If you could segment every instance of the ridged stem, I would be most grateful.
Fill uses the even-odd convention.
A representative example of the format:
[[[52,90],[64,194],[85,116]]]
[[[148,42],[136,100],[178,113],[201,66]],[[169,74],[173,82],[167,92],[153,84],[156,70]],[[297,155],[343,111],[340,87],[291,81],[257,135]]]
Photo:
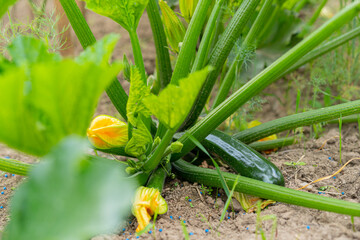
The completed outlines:
[[[236,184],[235,191],[260,197],[265,199],[269,199],[280,202],[321,210],[354,216],[360,216],[360,204],[322,196],[275,185],[252,179],[225,172],[221,172],[228,186],[232,187],[238,177],[238,183]],[[177,175],[188,181],[206,185],[212,187],[216,187],[221,188],[222,186],[218,173],[214,170],[206,168],[197,167],[183,160],[180,160],[172,164]]]
[[[337,118],[341,116],[346,116],[351,115],[356,113],[360,113],[360,100],[357,100],[346,103],[324,108],[295,114],[264,123],[260,125],[242,131],[238,133],[233,135],[233,137],[245,143],[250,143],[271,135],[287,130],[294,129],[298,127],[311,125],[316,123],[325,122]]]
[[[95,43],[96,40],[87,23],[79,8],[74,0],[59,0],[66,14],[73,29],[81,44],[84,49],[89,46]],[[127,119],[126,112],[126,105],[128,97],[125,91],[118,80],[119,79],[115,79],[106,90],[106,92],[114,106],[125,120]]]
[[[349,41],[359,36],[360,34],[360,27],[357,27],[352,30],[346,33],[339,36],[319,47],[313,50],[307,54],[302,58],[293,66],[285,72],[285,73],[281,75],[284,76],[292,72],[300,67],[305,64],[331,51]]]
[[[30,170],[32,166],[32,164],[25,163],[17,160],[12,159],[8,159],[0,158],[0,170],[6,172],[18,175],[26,176]]]
[[[219,74],[228,56],[236,41],[239,37],[246,24],[254,12],[260,0],[244,0],[222,35],[221,39],[217,43],[212,51],[208,65],[214,66],[214,70],[209,74],[189,114],[186,121],[183,125],[182,130],[189,128],[197,120],[203,109]]]
[[[252,142],[254,143],[249,144],[249,148],[250,147],[257,151],[263,151],[275,149],[291,145],[297,143],[296,138],[294,137],[287,137],[285,138],[281,138],[272,140],[262,141]]]
[[[158,6],[156,0],[150,0],[147,7],[147,11],[151,27],[153,34],[156,52],[156,56],[158,71],[157,70],[158,76],[158,82],[156,85],[158,89],[157,90],[163,89],[170,82],[172,74],[172,69],[170,59],[168,46],[166,37],[163,25],[161,19]]]
[[[263,5],[255,21],[240,48],[240,49],[232,63],[222,83],[214,101],[212,108],[213,109],[226,99],[235,80],[236,76],[236,69],[241,69],[243,65],[246,55],[250,55],[255,52],[256,46],[256,38],[271,13],[272,5],[272,0],[266,0]]]
[[[201,141],[220,124],[251,98],[256,95],[269,85],[278,79],[278,77],[306,54],[320,44],[334,32],[353,18],[359,10],[360,6],[360,1],[356,1],[343,9],[335,16],[286,53],[272,64],[256,76],[228,98],[212,111],[204,118],[197,123],[190,129],[188,131],[189,134],[194,136],[197,140]],[[183,148],[181,153],[172,155],[172,159],[173,161],[185,155],[195,147],[194,143],[189,139],[188,135],[184,135],[179,139],[183,144]]]
[[[204,67],[205,67],[205,63],[206,57],[207,57],[210,50],[211,42],[212,37],[215,30],[217,20],[224,0],[217,0],[215,4],[208,21],[198,50],[191,72],[194,72],[200,70]]]
[[[195,56],[197,43],[207,16],[207,12],[212,2],[208,0],[200,0],[197,5],[196,9],[186,32],[179,54],[170,83],[177,84],[180,79],[187,77],[190,72],[191,68],[191,60]]]

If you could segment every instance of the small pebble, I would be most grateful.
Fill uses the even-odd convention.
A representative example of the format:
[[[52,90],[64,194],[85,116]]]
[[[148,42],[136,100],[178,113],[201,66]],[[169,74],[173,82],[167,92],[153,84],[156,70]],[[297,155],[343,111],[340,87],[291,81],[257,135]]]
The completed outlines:
[[[346,193],[342,192],[340,193],[343,195]]]
[[[195,234],[192,232],[189,233],[190,237],[191,236]]]
[[[162,229],[160,227],[159,232],[162,232]]]
[[[205,233],[208,233],[209,231],[209,229],[205,229]]]
[[[310,228],[309,224],[306,228],[309,230]]]

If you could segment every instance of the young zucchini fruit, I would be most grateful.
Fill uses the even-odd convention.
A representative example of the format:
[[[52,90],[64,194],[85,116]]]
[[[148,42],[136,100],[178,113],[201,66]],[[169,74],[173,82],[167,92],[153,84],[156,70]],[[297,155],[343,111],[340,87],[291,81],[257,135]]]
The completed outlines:
[[[272,163],[261,155],[261,154],[249,147],[245,144],[220,131],[215,130],[210,134],[208,135],[202,143],[205,148],[211,153],[217,156],[221,159],[235,171],[241,175],[247,177],[259,180],[268,183],[284,186],[284,178],[282,174],[278,168]]]

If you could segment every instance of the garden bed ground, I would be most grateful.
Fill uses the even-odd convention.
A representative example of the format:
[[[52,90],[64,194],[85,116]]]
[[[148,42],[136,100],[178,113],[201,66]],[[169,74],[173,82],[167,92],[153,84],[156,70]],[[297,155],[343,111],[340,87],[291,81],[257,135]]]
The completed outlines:
[[[229,213],[216,232],[220,217],[226,197],[223,191],[214,189],[211,195],[206,194],[200,185],[176,179],[167,181],[163,194],[169,206],[169,210],[166,214],[159,217],[156,223],[157,229],[143,235],[138,239],[183,239],[184,235],[180,221],[186,221],[185,223],[190,239],[255,239],[256,214],[252,213],[249,214],[240,209],[239,204],[235,203],[235,214]],[[333,138],[339,135],[337,126],[328,126],[320,138],[284,148],[268,156],[283,171],[286,181],[286,186],[295,189],[314,180],[331,174],[339,169],[339,138]],[[350,217],[342,215],[303,208],[281,203],[276,203],[262,211],[260,215],[276,215],[277,225],[276,239],[360,239],[360,220],[355,218],[355,232],[353,231]],[[321,195],[343,199],[349,201],[359,202],[360,186],[360,160],[356,160],[351,163],[335,178],[320,182],[308,187],[306,191]],[[115,53],[116,58],[121,58],[125,52],[131,59],[131,47],[128,36],[123,30],[110,20],[87,11],[87,19],[97,38],[111,32],[121,33],[122,37]],[[6,173],[0,173],[0,228],[2,229],[8,220],[9,201],[14,189],[24,178]],[[350,159],[360,157],[359,140],[359,130],[357,124],[343,126],[342,137],[342,158],[343,164]],[[150,74],[155,64],[155,52],[153,48],[151,33],[146,17],[142,17],[139,32],[144,52],[144,59],[147,70]],[[258,116],[260,120],[265,121],[286,115],[286,111],[277,102],[271,99],[263,107],[263,116]],[[96,240],[115,239],[135,239],[135,224],[133,220],[126,229],[117,235],[95,237]],[[0,156],[6,156],[26,162],[33,162],[33,158],[18,153],[0,145]],[[104,96],[99,105],[97,113],[111,114],[115,110],[110,106],[108,98]],[[22,4],[16,8],[15,16],[25,17],[21,14],[27,1],[18,1]],[[265,221],[263,225],[269,240],[272,225],[272,221]],[[284,162],[296,162],[299,161],[306,163],[306,165],[295,167],[285,165]],[[81,48],[78,43],[74,41],[75,53],[81,52]],[[333,186],[325,191],[318,191],[319,186]],[[276,94],[278,89],[273,86],[268,89]],[[324,148],[320,150],[321,145],[328,140]],[[192,200],[190,204],[186,197]],[[204,229],[210,229],[207,234]]]

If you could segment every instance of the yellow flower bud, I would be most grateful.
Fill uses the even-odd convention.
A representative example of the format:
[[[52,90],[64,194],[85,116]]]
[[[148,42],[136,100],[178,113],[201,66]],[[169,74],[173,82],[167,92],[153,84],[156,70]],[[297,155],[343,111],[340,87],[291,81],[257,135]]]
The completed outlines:
[[[186,31],[184,26],[172,9],[168,6],[166,2],[160,0],[159,3],[160,8],[162,13],[162,18],[164,25],[165,33],[167,37],[168,42],[174,52],[178,53],[180,49],[179,48],[179,44],[183,41],[185,34]]]
[[[257,120],[255,120],[248,123],[248,128],[251,128],[257,126],[261,124],[261,122]],[[257,141],[264,141],[273,140],[277,139],[276,133],[272,135],[259,140]],[[273,151],[276,151],[277,149],[277,148],[275,149],[263,151],[268,154],[269,154]]]
[[[194,13],[199,0],[179,0],[179,4],[180,10],[182,14],[182,15],[187,22],[191,22],[190,21]]]
[[[87,135],[89,140],[96,148],[101,149],[107,149],[117,147],[121,147],[126,145],[128,141],[128,128],[127,124],[113,117],[106,115],[99,115],[91,122],[90,126],[87,130]]]
[[[154,188],[139,187],[136,192],[135,199],[133,204],[132,211],[133,215],[137,218],[138,224],[138,228],[137,226],[136,232],[143,230],[149,223],[151,219],[151,216],[155,214],[155,213],[159,214],[163,214],[167,212],[168,207],[166,202],[160,194],[159,190]]]

